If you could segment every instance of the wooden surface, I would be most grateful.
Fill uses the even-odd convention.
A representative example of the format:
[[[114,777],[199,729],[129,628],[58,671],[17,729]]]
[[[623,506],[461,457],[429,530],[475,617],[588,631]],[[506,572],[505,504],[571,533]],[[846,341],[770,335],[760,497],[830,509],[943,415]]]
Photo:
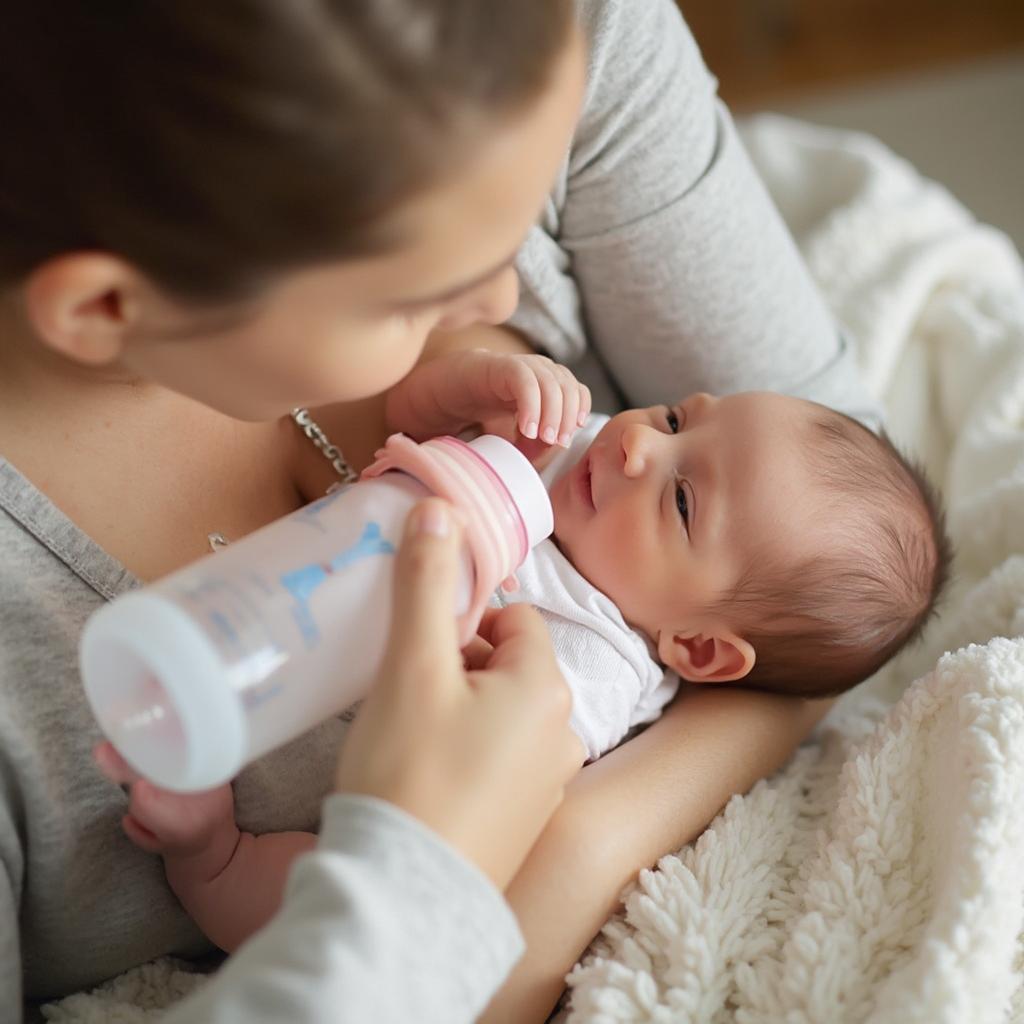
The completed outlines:
[[[826,87],[865,81],[887,75],[953,63],[959,60],[1024,48],[1024,0],[677,0],[713,72],[719,77],[721,94],[736,110],[754,109],[782,98],[793,98]]]

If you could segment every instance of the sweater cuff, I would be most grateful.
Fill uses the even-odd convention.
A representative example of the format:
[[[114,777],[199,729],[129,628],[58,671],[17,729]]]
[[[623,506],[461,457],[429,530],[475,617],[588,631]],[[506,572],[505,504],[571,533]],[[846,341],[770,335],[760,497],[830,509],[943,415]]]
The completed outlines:
[[[422,821],[385,800],[363,795],[336,793],[325,798],[318,845],[318,851],[361,858],[373,864],[381,881],[393,888],[395,906],[401,906],[406,930],[418,934],[418,967],[438,978],[462,976],[453,995],[456,1005],[486,1005],[524,952],[525,944],[516,919],[504,897],[487,876]]]

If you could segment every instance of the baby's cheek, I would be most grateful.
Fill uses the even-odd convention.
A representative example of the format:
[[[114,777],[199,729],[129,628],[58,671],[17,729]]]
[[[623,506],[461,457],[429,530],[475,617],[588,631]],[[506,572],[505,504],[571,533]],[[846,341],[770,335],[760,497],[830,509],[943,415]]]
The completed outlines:
[[[592,583],[618,603],[625,596],[633,571],[632,566],[636,556],[635,545],[630,524],[619,517],[608,516],[603,518],[599,516],[599,522],[591,524],[592,528],[587,532],[585,544],[581,545],[580,558],[586,564],[583,568],[577,564]]]

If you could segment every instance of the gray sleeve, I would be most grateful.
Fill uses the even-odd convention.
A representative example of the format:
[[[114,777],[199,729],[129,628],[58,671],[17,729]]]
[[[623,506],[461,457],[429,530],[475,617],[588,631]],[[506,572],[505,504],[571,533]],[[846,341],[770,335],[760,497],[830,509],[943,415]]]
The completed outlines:
[[[24,851],[17,823],[18,802],[12,776],[8,769],[6,761],[0,751],[0,1020],[7,1020],[3,1008],[22,1007],[21,954],[19,915],[20,894],[23,882],[24,866]]]
[[[22,1006],[21,961],[19,934],[18,904],[12,872],[4,861],[0,859],[0,1006],[11,1008]],[[0,1019],[5,1019],[0,1013]]]
[[[591,43],[589,88],[570,159],[558,242],[570,256],[587,332],[631,405],[655,404],[698,389],[719,393],[748,389],[772,389],[811,398],[872,421],[879,411],[862,387],[851,351],[824,304],[787,229],[752,166],[691,35],[672,0],[581,0],[580,11]]]
[[[326,800],[318,849],[298,860],[289,880],[282,909],[269,925],[240,948],[213,980],[161,1021],[165,1024],[255,1024],[287,1021],[291,1024],[370,1022],[377,1024],[454,1024],[475,1021],[525,948],[515,919],[503,898],[487,878],[417,820],[389,804],[373,798],[336,794]]]

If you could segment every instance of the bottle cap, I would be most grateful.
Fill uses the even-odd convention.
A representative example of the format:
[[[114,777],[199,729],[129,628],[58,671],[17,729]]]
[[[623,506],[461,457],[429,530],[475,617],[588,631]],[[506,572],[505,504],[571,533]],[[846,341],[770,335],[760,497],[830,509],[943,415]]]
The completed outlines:
[[[551,534],[553,529],[553,514],[549,495],[537,471],[522,452],[509,442],[495,435],[482,435],[469,442],[469,446],[479,455],[487,461],[508,489],[511,497],[521,516],[527,532],[527,548],[531,549]]]
[[[532,548],[551,533],[554,523],[549,497],[537,471],[512,444],[497,436],[485,435],[469,443],[450,436],[435,437],[419,444],[402,434],[389,436],[384,447],[376,453],[375,462],[363,471],[362,479],[373,478],[395,469],[407,473],[436,494],[447,499],[464,514],[465,539],[472,552],[475,574],[471,606],[460,619],[460,644],[465,645],[472,638],[495,587],[513,591],[517,585],[514,574]]]

